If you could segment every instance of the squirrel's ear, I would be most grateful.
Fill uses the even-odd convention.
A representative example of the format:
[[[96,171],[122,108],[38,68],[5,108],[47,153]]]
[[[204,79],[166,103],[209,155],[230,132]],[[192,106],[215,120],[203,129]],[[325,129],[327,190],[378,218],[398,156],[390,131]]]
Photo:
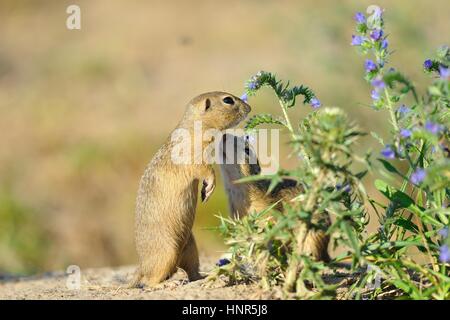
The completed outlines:
[[[204,111],[208,111],[208,108],[209,110],[211,106],[211,102],[209,98],[208,97],[205,101]]]

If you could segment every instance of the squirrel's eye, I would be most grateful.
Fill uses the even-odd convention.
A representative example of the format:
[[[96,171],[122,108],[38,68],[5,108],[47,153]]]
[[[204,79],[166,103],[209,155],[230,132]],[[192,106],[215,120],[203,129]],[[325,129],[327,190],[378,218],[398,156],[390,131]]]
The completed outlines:
[[[225,104],[234,105],[234,101],[233,98],[232,98],[228,96],[224,98],[223,97],[223,101]]]

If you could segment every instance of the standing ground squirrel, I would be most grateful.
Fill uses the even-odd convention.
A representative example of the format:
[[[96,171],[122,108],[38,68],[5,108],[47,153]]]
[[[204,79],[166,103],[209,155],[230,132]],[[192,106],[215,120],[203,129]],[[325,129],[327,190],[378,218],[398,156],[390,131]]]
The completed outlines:
[[[292,179],[283,179],[271,192],[267,193],[270,185],[270,180],[260,180],[244,183],[235,183],[235,181],[242,178],[260,174],[261,170],[258,160],[248,141],[245,137],[240,137],[229,134],[224,134],[222,141],[222,160],[220,166],[226,192],[228,196],[230,212],[231,216],[235,219],[239,219],[252,212],[260,212],[282,199],[286,203],[305,191],[302,186]],[[308,228],[308,233],[306,238],[304,247],[305,253],[310,255],[318,260],[329,261],[328,251],[329,237],[324,230]],[[320,218],[325,220],[326,224],[330,225],[329,215],[325,212],[323,217],[313,217],[313,222]],[[274,208],[279,211],[283,211],[283,207],[281,201]],[[243,153],[244,161],[238,161],[239,153]],[[229,151],[226,146],[228,144],[234,147]],[[239,146],[244,146],[243,150],[239,150]],[[226,158],[230,159],[228,164]]]
[[[173,156],[180,143],[175,141],[171,135],[149,163],[140,182],[136,203],[135,226],[135,239],[137,251],[139,258],[139,265],[130,286],[135,287],[141,284],[153,286],[163,281],[173,275],[179,267],[185,270],[190,281],[200,279],[198,251],[192,231],[197,201],[199,181],[203,181],[202,200],[206,201],[213,192],[215,185],[215,177],[212,165],[203,160],[203,151],[200,158],[195,158],[188,162],[180,164],[174,162]],[[199,147],[203,150],[212,142],[213,138],[209,141],[205,141],[201,138],[200,146],[196,146],[196,124],[201,123],[201,134],[210,129],[224,130],[234,126],[244,119],[250,111],[250,106],[240,99],[230,94],[223,92],[211,92],[197,96],[188,103],[184,116],[172,134],[179,131],[188,132],[188,140],[182,142],[188,150]]]

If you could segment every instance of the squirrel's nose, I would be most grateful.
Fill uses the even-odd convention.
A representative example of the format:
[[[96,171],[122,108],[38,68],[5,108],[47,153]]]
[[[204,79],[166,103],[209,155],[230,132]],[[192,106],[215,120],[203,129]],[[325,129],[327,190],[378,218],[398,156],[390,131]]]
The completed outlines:
[[[243,105],[243,109],[245,113],[249,113],[251,111],[251,107],[246,103],[241,104]]]

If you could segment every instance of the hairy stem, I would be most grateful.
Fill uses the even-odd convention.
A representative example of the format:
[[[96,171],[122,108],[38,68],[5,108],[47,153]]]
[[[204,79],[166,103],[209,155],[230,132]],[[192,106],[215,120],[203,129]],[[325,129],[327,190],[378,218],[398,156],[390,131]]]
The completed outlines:
[[[279,98],[279,103],[283,113],[287,129],[289,130],[293,141],[297,140],[297,137],[289,117],[287,113],[287,108],[284,102]],[[311,170],[311,166],[309,158],[306,153],[306,152],[303,147],[304,146],[300,146],[300,151],[303,159],[306,165]]]
[[[287,293],[292,291],[297,280],[297,276],[299,271],[302,267],[302,263],[298,260],[298,256],[305,254],[305,243],[308,233],[308,228],[306,222],[300,221],[299,227],[296,232],[296,245],[297,245],[295,254],[290,257],[289,266],[287,270],[286,275],[284,286],[284,289]],[[309,193],[304,208],[305,211],[310,212],[310,216],[314,215],[314,207],[317,202],[317,196],[323,183],[326,174],[325,170],[321,170],[317,179],[313,187]]]
[[[390,114],[392,125],[393,125],[396,132],[400,131],[399,130],[398,124],[397,121],[390,96],[389,92],[385,87],[384,91],[387,103],[387,107]]]

